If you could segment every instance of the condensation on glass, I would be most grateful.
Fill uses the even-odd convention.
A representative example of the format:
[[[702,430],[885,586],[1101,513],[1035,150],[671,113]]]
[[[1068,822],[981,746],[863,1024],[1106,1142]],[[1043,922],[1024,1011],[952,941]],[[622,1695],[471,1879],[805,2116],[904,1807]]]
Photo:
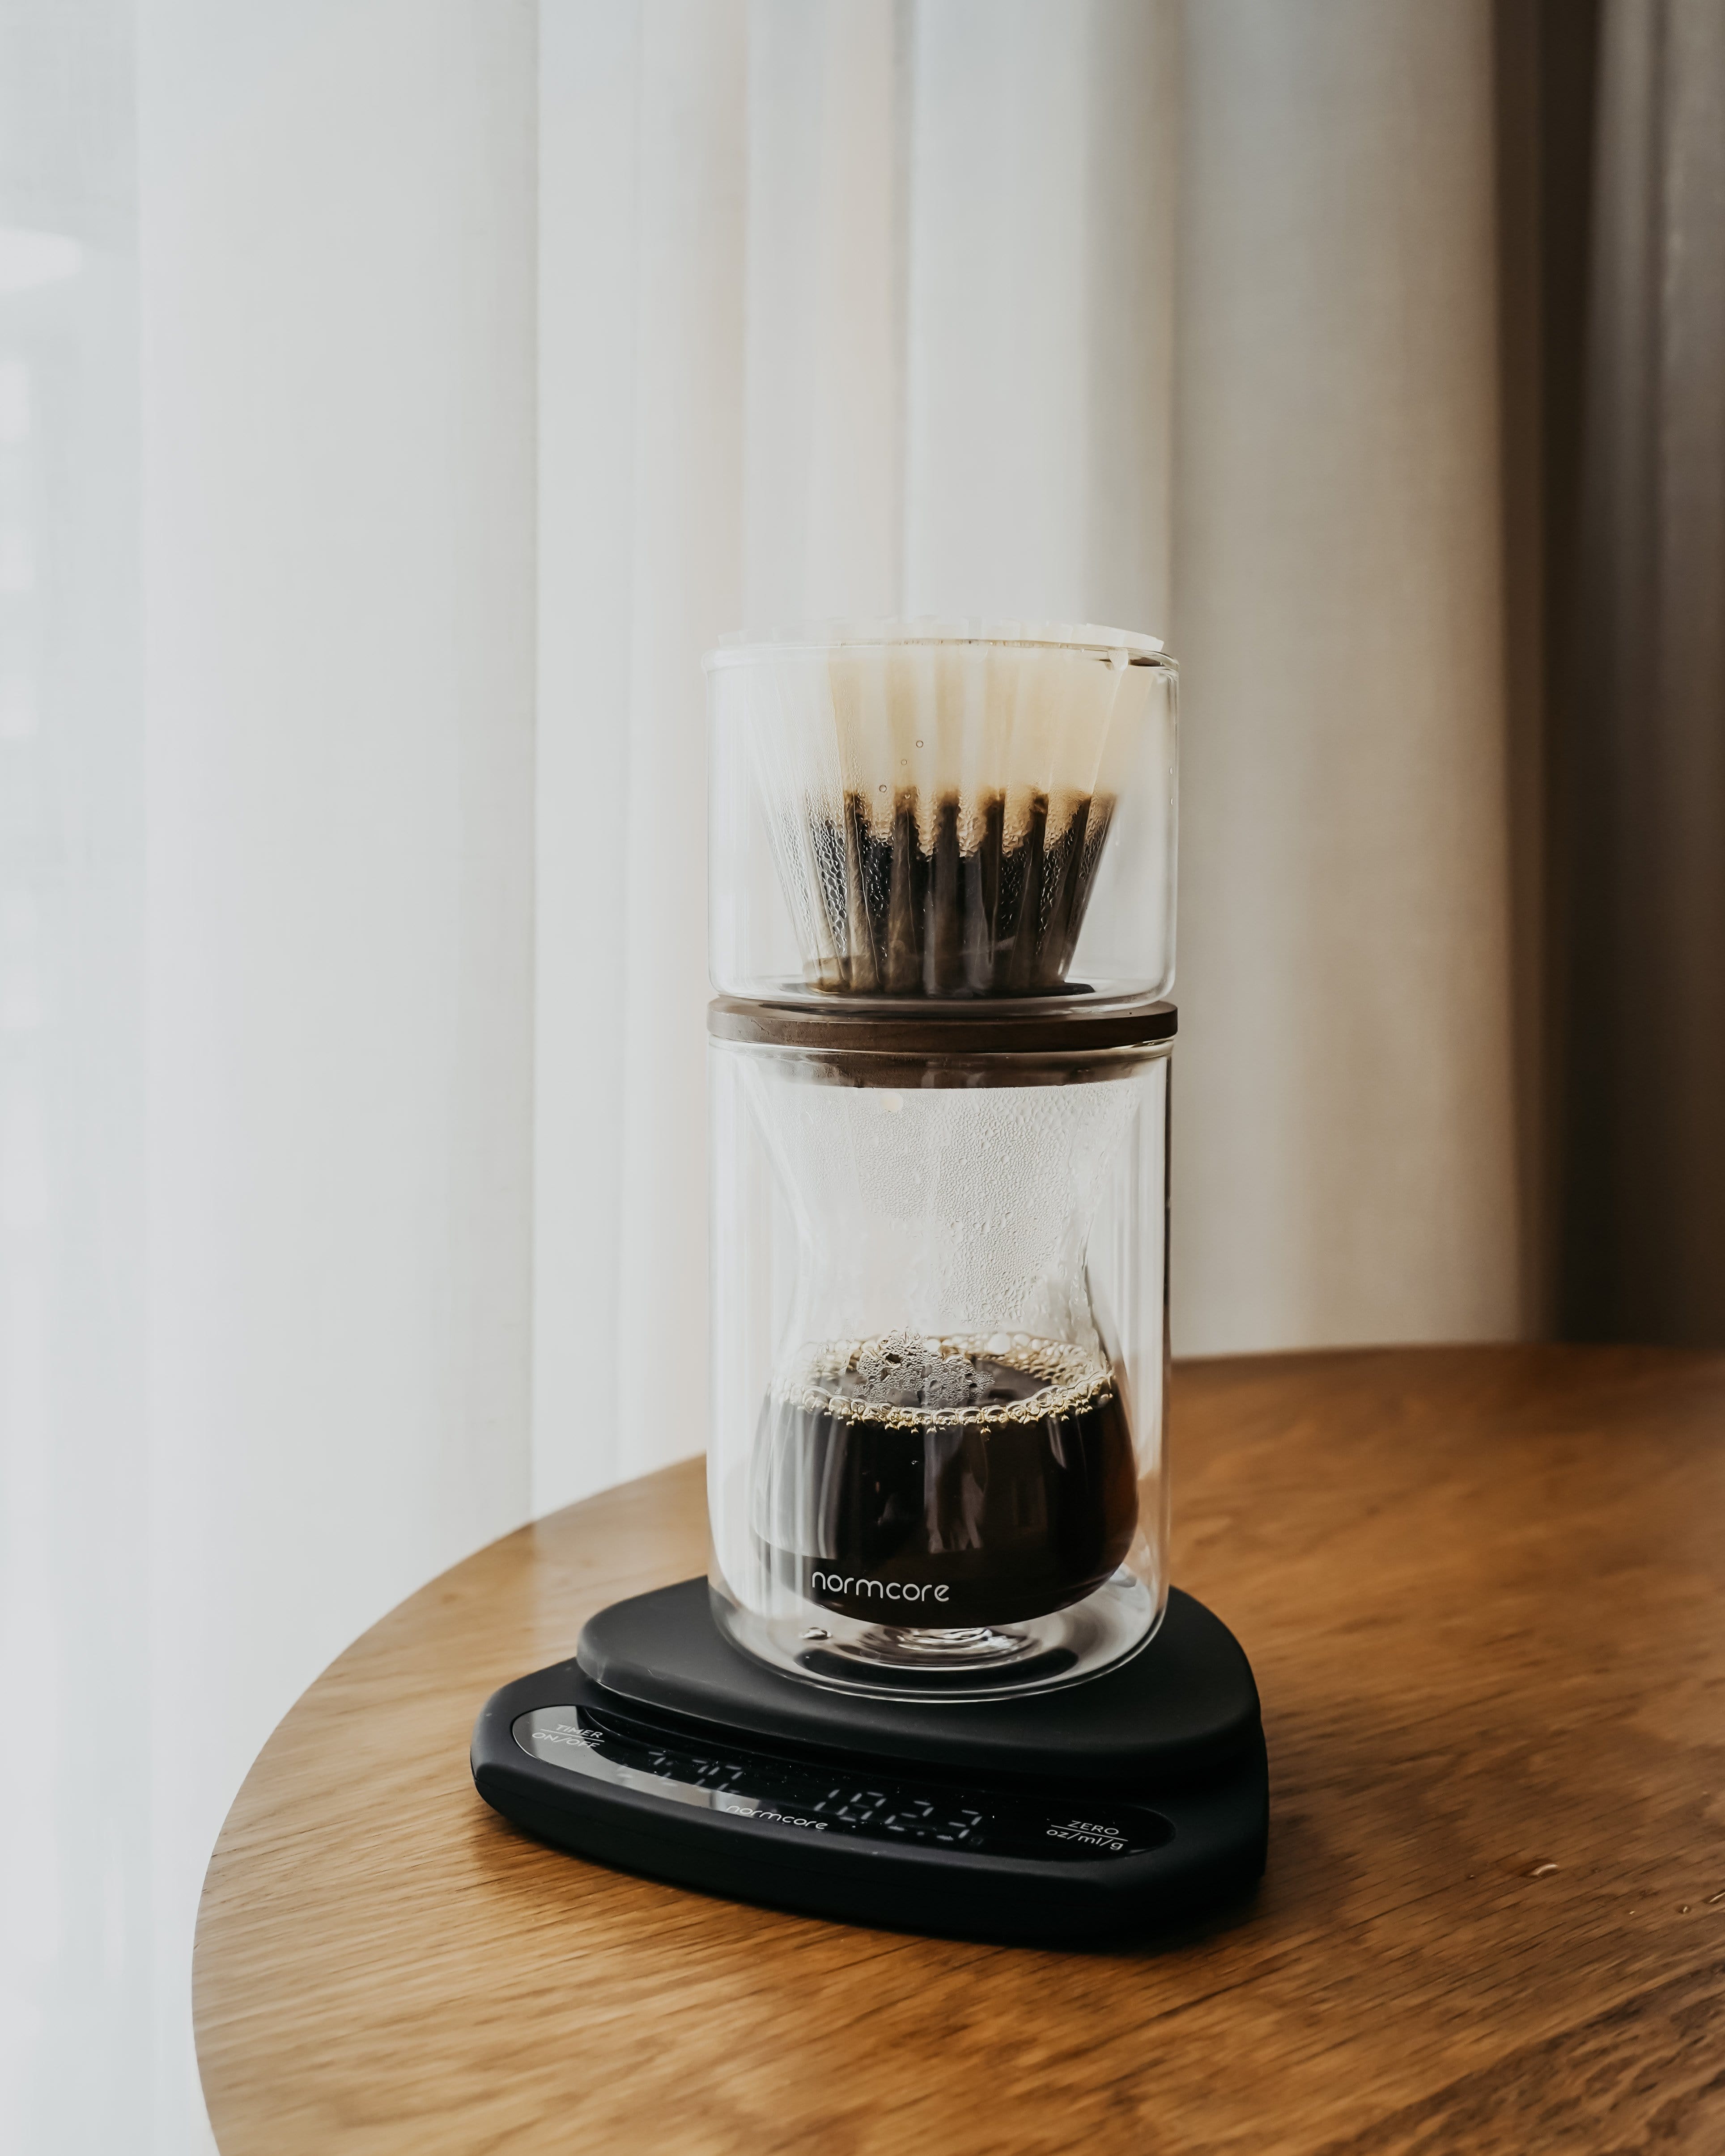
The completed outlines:
[[[882,1695],[952,1699],[1067,1683],[1108,1666],[1150,1636],[1166,1600],[1167,1159],[1174,851],[1174,669],[1149,641],[1107,631],[914,626],[726,649],[711,660],[714,1004],[709,1016],[712,1210],[711,1584],[720,1622],[744,1650],[811,1681]]]

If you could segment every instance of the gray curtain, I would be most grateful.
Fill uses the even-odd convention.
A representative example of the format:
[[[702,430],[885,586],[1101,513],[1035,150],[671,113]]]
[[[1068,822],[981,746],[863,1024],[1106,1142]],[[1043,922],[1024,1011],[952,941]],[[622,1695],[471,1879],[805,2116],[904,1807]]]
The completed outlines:
[[[1532,47],[1537,182],[1544,571],[1543,830],[1527,834],[1546,873],[1522,909],[1544,911],[1548,1024],[1528,1028],[1530,1055],[1543,1058],[1549,1114],[1545,1211],[1553,1328],[1568,1337],[1725,1345],[1725,0],[1607,0],[1598,8],[1548,3],[1511,27],[1508,111],[1513,128],[1530,118],[1513,85]]]

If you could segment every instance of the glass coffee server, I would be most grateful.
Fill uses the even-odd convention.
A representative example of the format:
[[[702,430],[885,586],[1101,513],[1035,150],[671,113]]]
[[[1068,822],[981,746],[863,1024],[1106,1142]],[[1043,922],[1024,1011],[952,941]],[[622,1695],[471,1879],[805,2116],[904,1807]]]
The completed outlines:
[[[729,644],[709,657],[712,1409],[708,1455],[714,1615],[732,1644],[773,1669],[829,1688],[900,1699],[1000,1698],[1073,1684],[1130,1656],[1153,1635],[1166,1603],[1167,1177],[1177,814],[1177,670],[1154,639],[1086,625],[921,622],[835,625],[814,634]]]

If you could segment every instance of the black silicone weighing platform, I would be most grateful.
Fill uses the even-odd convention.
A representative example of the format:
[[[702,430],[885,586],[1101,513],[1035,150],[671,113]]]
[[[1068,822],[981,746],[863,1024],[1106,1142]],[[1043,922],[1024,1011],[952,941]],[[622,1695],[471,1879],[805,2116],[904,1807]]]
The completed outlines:
[[[1256,1689],[1245,1654],[1218,1618],[1177,1589],[1149,1645],[1102,1676],[1067,1687],[1012,1699],[927,1704],[863,1698],[775,1674],[730,1646],[715,1625],[706,1582],[696,1578],[614,1605],[588,1622],[574,1658],[514,1681],[486,1702],[475,1728],[470,1763],[479,1794],[504,1816],[542,1840],[611,1866],[720,1895],[850,1921],[980,1938],[1074,1940],[1156,1926],[1240,1895],[1262,1874],[1267,1831],[1267,1768]]]

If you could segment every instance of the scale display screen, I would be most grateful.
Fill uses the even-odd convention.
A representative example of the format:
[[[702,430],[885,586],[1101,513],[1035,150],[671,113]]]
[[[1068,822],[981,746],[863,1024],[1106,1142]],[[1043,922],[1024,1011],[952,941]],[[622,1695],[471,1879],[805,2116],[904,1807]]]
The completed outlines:
[[[1081,1804],[872,1775],[767,1754],[707,1745],[588,1707],[570,1705],[536,1708],[518,1717],[511,1725],[515,1742],[527,1755],[574,1775],[673,1802],[706,1809],[746,1822],[977,1855],[1093,1862],[1148,1853],[1169,1841],[1174,1829],[1159,1813],[1101,1797]]]

